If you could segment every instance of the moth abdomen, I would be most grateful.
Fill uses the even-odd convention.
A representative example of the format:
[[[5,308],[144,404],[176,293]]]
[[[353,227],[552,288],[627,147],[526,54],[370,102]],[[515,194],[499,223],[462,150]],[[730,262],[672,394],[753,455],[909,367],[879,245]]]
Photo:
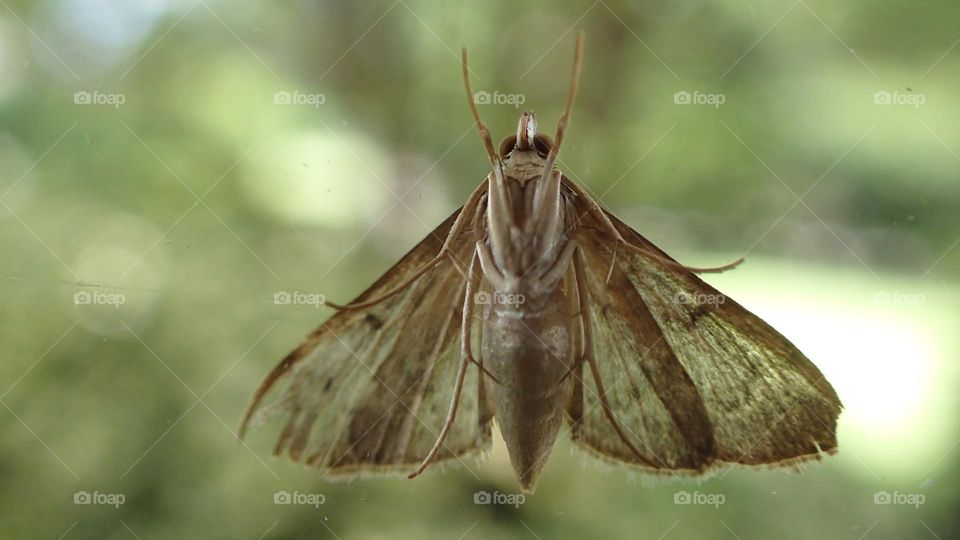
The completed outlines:
[[[524,490],[532,490],[557,437],[572,390],[571,378],[567,377],[573,362],[571,333],[573,329],[563,293],[558,287],[545,298],[537,298],[515,306],[493,306],[483,324],[481,351],[484,364],[498,382],[489,384],[491,401],[514,469]],[[544,306],[533,316],[529,316],[530,304]]]

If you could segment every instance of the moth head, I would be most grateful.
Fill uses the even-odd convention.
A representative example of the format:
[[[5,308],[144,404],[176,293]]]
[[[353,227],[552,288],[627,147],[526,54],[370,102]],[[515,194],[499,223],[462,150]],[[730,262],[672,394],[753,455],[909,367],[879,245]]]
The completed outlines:
[[[505,159],[515,151],[526,152],[536,152],[536,154],[545,159],[553,145],[552,139],[545,135],[537,133],[537,126],[536,117],[533,112],[524,112],[520,115],[516,135],[511,135],[503,139],[500,144],[499,151],[500,157]]]

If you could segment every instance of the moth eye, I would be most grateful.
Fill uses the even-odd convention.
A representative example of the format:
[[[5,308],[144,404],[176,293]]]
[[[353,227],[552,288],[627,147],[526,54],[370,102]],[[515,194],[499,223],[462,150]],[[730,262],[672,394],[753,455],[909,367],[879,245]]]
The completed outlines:
[[[550,150],[553,146],[553,142],[551,138],[545,135],[537,134],[534,139],[534,146],[537,153],[541,158],[546,158]]]
[[[517,137],[514,135],[510,135],[512,136],[505,137],[502,141],[499,148],[499,153],[502,158],[506,158],[514,149],[516,145]]]

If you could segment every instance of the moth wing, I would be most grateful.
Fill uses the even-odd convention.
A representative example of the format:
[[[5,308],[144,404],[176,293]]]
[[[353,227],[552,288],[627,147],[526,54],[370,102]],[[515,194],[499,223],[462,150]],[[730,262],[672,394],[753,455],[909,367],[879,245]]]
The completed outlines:
[[[458,347],[466,280],[446,258],[401,292],[367,309],[337,312],[280,362],[261,384],[241,424],[241,437],[256,412],[255,424],[280,415],[287,419],[274,451],[323,470],[332,477],[371,473],[409,473],[427,456],[444,423],[461,361]],[[454,460],[490,448],[492,415],[475,369],[467,371],[456,420],[434,462]],[[407,279],[439,253],[444,241],[460,211],[470,212],[464,217],[472,220],[477,208],[456,211],[356,299],[355,303],[378,297]],[[474,241],[466,232],[452,241],[452,256],[465,266],[472,255]],[[279,394],[271,405],[261,406],[268,394]],[[287,379],[284,389],[275,388],[280,379]]]
[[[594,352],[612,412],[642,455],[637,457],[621,440],[604,415],[595,390],[581,388],[582,404],[571,404],[570,411],[579,412],[572,427],[574,442],[600,457],[635,464],[650,472],[699,474],[724,463],[751,465],[788,465],[836,451],[836,423],[842,406],[835,392],[817,368],[796,347],[764,321],[684,269],[619,219],[606,213],[626,241],[642,248],[639,252],[619,247],[613,256],[617,242],[594,217],[586,217],[586,225],[579,228],[578,246],[584,256],[589,304],[593,316]],[[586,200],[571,199],[577,216],[590,216]]]

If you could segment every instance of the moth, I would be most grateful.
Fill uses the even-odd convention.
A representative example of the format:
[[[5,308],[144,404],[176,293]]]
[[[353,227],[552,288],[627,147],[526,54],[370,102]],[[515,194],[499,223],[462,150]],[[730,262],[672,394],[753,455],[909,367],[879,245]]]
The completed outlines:
[[[264,378],[242,418],[240,438],[250,425],[278,415],[286,420],[273,451],[321,470],[331,479],[370,475],[420,475],[430,464],[456,462],[491,449],[492,424],[496,419],[521,489],[532,492],[562,427],[566,427],[575,446],[594,457],[659,475],[699,475],[727,465],[787,466],[836,452],[836,423],[842,407],[837,394],[814,364],[772,327],[698,278],[696,274],[729,270],[743,260],[718,268],[689,268],[669,256],[608,211],[554,166],[567,129],[581,67],[583,35],[577,37],[570,88],[553,138],[539,132],[533,112],[521,113],[516,131],[495,148],[473,98],[466,48],[461,59],[469,105],[489,158],[491,171],[462,206],[349,305],[330,304],[337,312],[310,335]],[[266,395],[277,393],[275,401],[264,406]]]

